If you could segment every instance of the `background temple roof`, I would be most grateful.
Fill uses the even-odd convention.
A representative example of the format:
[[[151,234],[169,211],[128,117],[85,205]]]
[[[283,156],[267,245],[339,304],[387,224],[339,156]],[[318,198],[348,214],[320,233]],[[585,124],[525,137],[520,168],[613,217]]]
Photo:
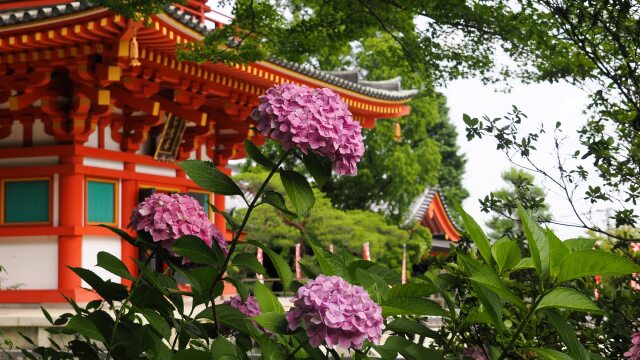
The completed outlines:
[[[401,77],[380,81],[370,81],[362,79],[358,69],[343,71],[324,71],[315,69],[307,65],[303,65],[279,59],[271,58],[268,62],[316,79],[365,95],[384,100],[407,100],[417,94],[418,90],[401,90]],[[66,2],[61,1],[59,5],[49,5],[40,7],[0,9],[0,27],[39,21],[79,12],[89,9],[97,8],[98,6],[89,2],[82,1]],[[167,5],[164,12],[181,23],[203,35],[215,30],[215,26],[208,26],[201,22],[194,16],[173,5]]]

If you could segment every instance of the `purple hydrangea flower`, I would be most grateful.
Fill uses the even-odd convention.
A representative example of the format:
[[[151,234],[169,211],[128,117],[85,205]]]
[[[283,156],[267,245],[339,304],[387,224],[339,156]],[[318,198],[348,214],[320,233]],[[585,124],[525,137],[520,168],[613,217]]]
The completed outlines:
[[[346,103],[342,101],[339,95],[327,88],[318,89],[287,83],[267,89],[265,95],[260,96],[260,105],[252,112],[251,116],[257,123],[256,128],[263,134],[281,143],[284,149],[299,147],[305,154],[311,150],[331,160],[333,169],[340,175],[354,175],[358,172],[356,165],[360,160],[364,152],[364,147],[360,124],[354,121]]]
[[[287,312],[286,317],[290,329],[294,330],[302,326],[305,330],[313,347],[319,347],[324,340],[329,348],[337,345],[344,348],[351,348],[360,349],[366,338],[378,345],[382,335],[383,321],[381,307],[372,301],[369,295],[362,287],[351,285],[340,277],[319,275],[316,279],[299,288],[296,294],[291,300],[295,306]]]
[[[238,310],[249,317],[253,317],[261,314],[261,310],[258,303],[256,299],[252,294],[248,296],[245,302],[243,302],[240,296],[237,295],[233,297],[223,303],[227,304],[234,308]]]
[[[170,250],[172,244],[179,238],[186,235],[194,235],[200,238],[210,247],[214,238],[225,254],[228,252],[226,240],[222,234],[213,226],[199,202],[190,196],[177,194],[168,195],[160,193],[155,193],[148,197],[135,208],[132,214],[129,227],[139,231],[147,231],[155,242],[160,242],[163,247]]]
[[[640,360],[640,332],[633,334],[631,338],[631,347],[628,351],[624,353],[624,356],[629,360]]]

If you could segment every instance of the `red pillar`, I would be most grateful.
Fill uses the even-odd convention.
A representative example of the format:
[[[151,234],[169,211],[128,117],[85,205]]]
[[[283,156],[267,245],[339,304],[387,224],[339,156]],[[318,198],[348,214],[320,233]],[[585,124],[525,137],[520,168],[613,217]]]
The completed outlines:
[[[60,174],[59,181],[59,225],[74,233],[76,229],[84,226],[84,179],[82,174]],[[67,268],[67,266],[78,267],[82,266],[82,235],[62,235],[58,237],[58,289],[68,296],[73,296],[76,290],[81,289],[81,280],[77,275]],[[64,164],[81,164],[82,158],[78,156],[68,156],[60,158],[60,162]]]
[[[226,231],[226,220],[222,215],[218,213],[214,213],[214,224],[219,231],[226,237],[227,232]],[[226,205],[226,200],[224,195],[214,194],[214,204],[216,208],[220,211],[225,211]],[[217,167],[220,171],[230,176],[231,171],[225,167],[227,161],[219,161],[219,165]]]
[[[130,179],[123,179],[121,187],[121,222],[120,227],[124,229],[129,223],[130,218],[133,211],[138,202],[137,193],[137,184],[136,180]],[[137,266],[134,260],[138,258],[138,249],[127,241],[123,239],[121,241],[121,259],[127,267],[132,275],[137,276],[138,272]],[[135,171],[135,163],[124,163],[124,171]],[[126,285],[130,285],[131,281],[126,279],[122,279],[122,283]]]

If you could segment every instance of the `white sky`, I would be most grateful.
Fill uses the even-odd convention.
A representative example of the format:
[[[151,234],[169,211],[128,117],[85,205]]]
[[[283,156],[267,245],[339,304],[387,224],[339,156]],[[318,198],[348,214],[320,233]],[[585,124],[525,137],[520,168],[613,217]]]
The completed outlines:
[[[552,131],[557,121],[561,121],[567,138],[565,150],[565,154],[570,154],[580,147],[576,131],[588,118],[582,113],[588,101],[587,94],[575,87],[565,83],[527,85],[518,83],[514,85],[511,92],[506,94],[495,91],[493,85],[484,85],[477,79],[453,81],[440,90],[446,95],[452,121],[458,129],[458,143],[468,159],[463,183],[470,193],[470,197],[462,204],[467,211],[483,222],[489,219],[489,215],[481,212],[478,199],[505,185],[500,176],[502,172],[511,166],[505,155],[496,148],[496,142],[491,138],[476,139],[468,142],[466,138],[465,124],[462,119],[463,113],[478,118],[487,115],[492,118],[505,116],[511,109],[512,105],[516,106],[529,117],[523,121],[523,130],[534,131],[542,123],[547,131],[538,148],[540,153],[534,158],[548,171],[555,171],[552,160],[553,140]],[[547,200],[554,218],[564,222],[576,223],[577,220],[568,203],[554,185],[537,175],[536,184],[547,189]],[[552,226],[560,238],[576,237],[583,234],[582,230],[569,227]],[[595,211],[593,221],[603,227],[606,223],[605,212]],[[588,211],[588,204],[581,202],[581,211]],[[578,198],[582,198],[582,192],[577,192]]]

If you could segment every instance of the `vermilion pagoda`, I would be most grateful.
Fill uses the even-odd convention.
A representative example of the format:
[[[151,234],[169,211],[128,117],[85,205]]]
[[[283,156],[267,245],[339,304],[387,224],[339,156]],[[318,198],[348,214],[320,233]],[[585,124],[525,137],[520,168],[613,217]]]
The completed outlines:
[[[251,136],[249,114],[267,87],[285,82],[332,88],[346,100],[356,119],[366,127],[372,127],[376,119],[397,117],[408,114],[410,108],[404,104],[415,92],[400,89],[399,79],[379,82],[361,80],[356,72],[323,72],[282,61],[268,61],[232,66],[210,63],[199,64],[177,61],[176,45],[202,40],[209,29],[205,24],[224,25],[204,20],[209,9],[204,1],[190,0],[183,6],[175,5],[152,17],[148,27],[96,6],[60,0],[3,1],[0,6],[0,263],[7,271],[0,287],[18,285],[16,290],[0,290],[0,303],[63,302],[61,294],[77,300],[87,299],[91,294],[81,289],[82,283],[66,266],[90,267],[104,277],[113,276],[94,267],[98,251],[107,251],[119,257],[134,271],[135,248],[95,224],[106,223],[125,228],[133,208],[141,197],[153,190],[192,193],[203,201],[212,199],[217,208],[225,208],[225,197],[203,192],[171,161],[159,161],[158,158],[181,160],[191,158],[210,160],[223,170],[229,159],[244,157],[242,142],[248,137],[259,144],[263,139]],[[216,214],[211,217],[218,228],[225,230],[224,218]]]

